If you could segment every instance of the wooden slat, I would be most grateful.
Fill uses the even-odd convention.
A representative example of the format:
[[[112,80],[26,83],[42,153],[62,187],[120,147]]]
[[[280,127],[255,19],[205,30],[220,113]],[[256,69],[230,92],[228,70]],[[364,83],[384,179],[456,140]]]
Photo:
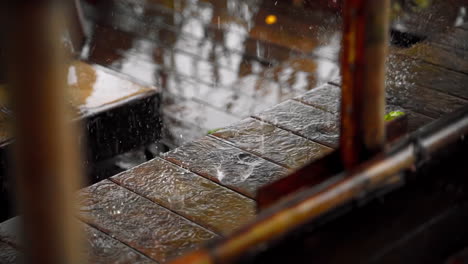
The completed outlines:
[[[303,103],[316,107],[333,114],[339,115],[340,111],[339,112],[341,93],[340,88],[334,85],[327,84],[322,86],[315,88],[301,96],[294,98]],[[401,111],[408,115],[408,128],[410,132],[411,132],[428,123],[432,121],[433,119],[429,117],[404,108],[403,107],[390,104],[386,104],[386,113],[393,111]]]
[[[453,49],[457,49],[461,50],[466,51],[468,50],[468,30],[465,30],[461,28],[459,28],[453,27],[455,28],[451,28],[448,32],[445,32],[441,34],[435,35],[429,39],[430,42],[443,45],[449,47]]]
[[[83,225],[83,229],[87,235],[87,253],[89,263],[129,263],[127,264],[135,263],[148,264],[153,263],[157,263],[153,260],[152,260],[131,248],[101,232],[87,225]]]
[[[0,264],[11,264],[18,263],[20,259],[20,252],[8,245],[4,243],[0,242]]]
[[[311,140],[327,146],[334,148],[338,145],[339,127],[339,123],[336,115],[296,101],[289,100],[274,107],[254,115],[256,118],[275,125]]]
[[[105,180],[79,191],[79,198],[81,205],[79,218],[85,222],[107,234],[141,252],[155,260],[162,262],[179,255],[188,250],[193,249],[199,244],[215,237],[216,235],[178,215],[136,194],[107,180]]]
[[[86,238],[85,252],[84,253],[87,258],[89,263],[103,263],[101,264],[110,263],[139,263],[143,264],[156,263],[155,261],[151,260],[140,253],[130,248],[124,244],[93,228],[80,222],[80,226],[85,234]],[[9,245],[13,245],[15,248],[19,248],[18,253],[23,249],[19,227],[20,217],[16,217],[0,224],[0,241],[7,241]],[[0,264],[2,260],[0,256]]]
[[[403,89],[411,89],[411,86],[416,85],[432,89],[455,96],[468,99],[468,89],[466,89],[466,83],[468,83],[468,74],[458,72],[441,67],[422,61],[399,55],[394,55],[389,58],[388,68],[390,83],[391,86],[397,87]],[[448,56],[445,60],[451,60]],[[462,67],[463,63],[459,66]]]
[[[462,107],[468,103],[468,101],[459,97],[450,95],[444,92],[439,91],[423,87],[411,82],[407,82],[407,77],[410,72],[405,71],[405,66],[401,64],[400,71],[393,72],[391,70],[386,90],[387,94],[386,98],[387,104],[397,106],[435,119]],[[339,80],[334,82],[339,85]]]
[[[257,189],[262,186],[284,176],[288,173],[287,169],[234,147],[233,146],[210,137],[205,137],[196,141],[184,145],[170,152],[164,154],[164,159],[179,165],[207,178],[220,183],[245,195],[251,198],[255,198]]]
[[[301,167],[311,160],[319,158],[331,151],[331,149],[327,147],[301,137],[276,127],[272,125],[252,118],[248,118],[238,123],[213,133],[213,136],[221,138],[232,143],[237,147],[253,153],[259,156],[289,168],[297,168]]]
[[[19,228],[20,226],[19,217],[15,217],[1,223],[0,226],[0,241],[10,245],[14,245],[19,248],[21,244],[19,239],[20,235]]]
[[[414,45],[408,48],[400,49],[394,49],[390,51],[394,54],[401,54],[425,61],[445,68],[450,69],[461,72],[468,73],[468,50],[466,51],[465,56],[460,56],[460,53],[454,52],[454,49],[432,43],[425,42],[421,42]]]
[[[468,101],[462,99],[448,94],[414,85],[412,85],[397,87],[391,85],[387,87],[387,102],[393,105],[397,105],[415,112],[423,114],[432,118],[438,118],[445,114],[449,113],[467,104]]]
[[[325,84],[318,87],[314,88],[310,91],[306,93],[295,98],[296,100],[301,102],[315,107],[327,112],[338,115],[340,111],[341,89],[334,85],[329,84]]]
[[[209,180],[180,168],[162,159],[157,158],[135,168],[118,175],[110,179],[118,184],[135,192],[201,225],[206,227],[215,232],[225,234],[229,233],[253,218],[255,214],[255,202],[250,199],[217,184]]]

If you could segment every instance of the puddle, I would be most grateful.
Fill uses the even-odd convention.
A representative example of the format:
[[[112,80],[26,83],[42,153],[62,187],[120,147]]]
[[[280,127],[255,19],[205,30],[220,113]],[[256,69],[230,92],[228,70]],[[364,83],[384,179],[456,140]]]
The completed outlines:
[[[335,79],[339,73],[337,61],[340,41],[340,21],[336,11],[325,6],[305,9],[276,1],[260,1],[254,0],[232,1],[217,0],[213,1],[169,1],[167,5],[160,1],[114,1],[106,6],[106,15],[98,16],[96,11],[103,7],[87,5],[88,17],[97,22],[92,40],[88,44],[87,59],[162,89],[165,98],[177,98],[165,101],[162,111],[172,113],[171,118],[165,125],[170,126],[178,121],[186,124],[175,129],[167,128],[166,131],[178,131],[179,135],[194,134],[204,135],[209,130],[224,126],[303,93],[316,86]],[[168,135],[167,140],[175,147],[186,142],[177,135]],[[217,120],[221,118],[232,122],[224,124]],[[200,132],[180,132],[181,128]]]

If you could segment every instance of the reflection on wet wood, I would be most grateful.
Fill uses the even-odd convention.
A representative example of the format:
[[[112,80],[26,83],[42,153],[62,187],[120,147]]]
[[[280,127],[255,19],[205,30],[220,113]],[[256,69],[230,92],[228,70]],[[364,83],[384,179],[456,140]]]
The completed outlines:
[[[290,100],[255,115],[255,117],[263,121],[267,122],[316,142],[335,149],[338,144],[339,128],[339,124],[338,117],[334,114],[320,110],[320,109],[295,101]]]
[[[163,154],[165,159],[205,177],[237,191],[251,198],[255,198],[257,189],[264,185],[280,178],[288,174],[288,170],[280,166],[241,150],[219,140],[209,137],[205,137],[196,141],[184,145],[170,152]]]
[[[237,193],[219,185],[209,180],[187,171],[171,163],[161,159],[157,158],[121,174],[111,178],[112,181],[141,195],[209,229],[218,233],[226,234],[237,228],[252,218],[255,213],[255,205],[254,201]]]
[[[174,98],[175,100],[171,102],[167,101],[165,106],[163,110],[165,115],[167,115],[177,120],[194,124],[201,128],[206,129],[205,132],[212,129],[223,127],[240,120],[240,118],[214,108],[208,105],[192,100],[185,101],[184,103],[177,103],[177,100],[182,100],[180,99]]]
[[[79,218],[89,224],[119,240],[141,252],[155,260],[163,262],[181,254],[187,250],[193,249],[199,244],[216,236],[214,234],[160,206],[134,193],[107,180],[106,180],[81,190],[79,194],[79,198],[81,205]]]
[[[259,156],[289,168],[299,168],[309,161],[321,157],[332,150],[327,147],[291,133],[264,122],[255,119],[249,118],[231,126],[222,129],[214,133],[213,136],[216,136],[234,144],[235,146],[253,153]]]

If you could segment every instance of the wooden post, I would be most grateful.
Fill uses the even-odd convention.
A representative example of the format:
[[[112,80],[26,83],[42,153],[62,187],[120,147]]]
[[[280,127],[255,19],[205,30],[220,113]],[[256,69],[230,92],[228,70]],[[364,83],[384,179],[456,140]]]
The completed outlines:
[[[342,76],[341,129],[340,139],[341,155],[344,166],[348,169],[353,167],[364,160],[381,151],[385,142],[384,114],[385,108],[385,65],[388,47],[390,0],[346,0],[343,10],[344,29],[342,45],[343,49],[341,66]]]
[[[20,209],[23,224],[22,231],[27,263],[46,263],[51,264],[68,263],[84,263],[80,256],[83,252],[77,222],[74,218],[74,193],[77,189],[80,174],[77,144],[77,140],[71,127],[70,116],[65,113],[70,112],[67,98],[66,73],[67,67],[62,39],[65,25],[66,1],[29,0],[17,1],[12,0],[9,4],[8,16],[9,28],[7,39],[9,43],[9,88],[13,95],[13,106],[16,119],[15,124],[15,154],[16,162],[15,171]]]

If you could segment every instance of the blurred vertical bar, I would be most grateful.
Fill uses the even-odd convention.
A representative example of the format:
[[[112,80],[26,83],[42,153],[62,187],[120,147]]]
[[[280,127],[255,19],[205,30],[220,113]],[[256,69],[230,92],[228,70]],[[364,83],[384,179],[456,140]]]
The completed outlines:
[[[384,114],[385,108],[385,65],[388,49],[390,0],[345,0],[343,11],[344,30],[342,44],[343,49],[341,66],[342,74],[341,130],[340,138],[341,156],[346,169],[352,168],[362,161],[381,151],[385,142]]]
[[[67,58],[63,43],[65,29],[69,26],[66,19],[69,9],[67,1],[37,0],[10,0],[8,4],[8,55],[9,89],[12,94],[15,117],[15,173],[20,211],[23,216],[22,232],[26,251],[25,258],[27,263],[55,264],[62,263],[83,263],[80,234],[74,215],[75,205],[74,193],[78,187],[81,174],[77,138],[71,126],[67,96]]]

